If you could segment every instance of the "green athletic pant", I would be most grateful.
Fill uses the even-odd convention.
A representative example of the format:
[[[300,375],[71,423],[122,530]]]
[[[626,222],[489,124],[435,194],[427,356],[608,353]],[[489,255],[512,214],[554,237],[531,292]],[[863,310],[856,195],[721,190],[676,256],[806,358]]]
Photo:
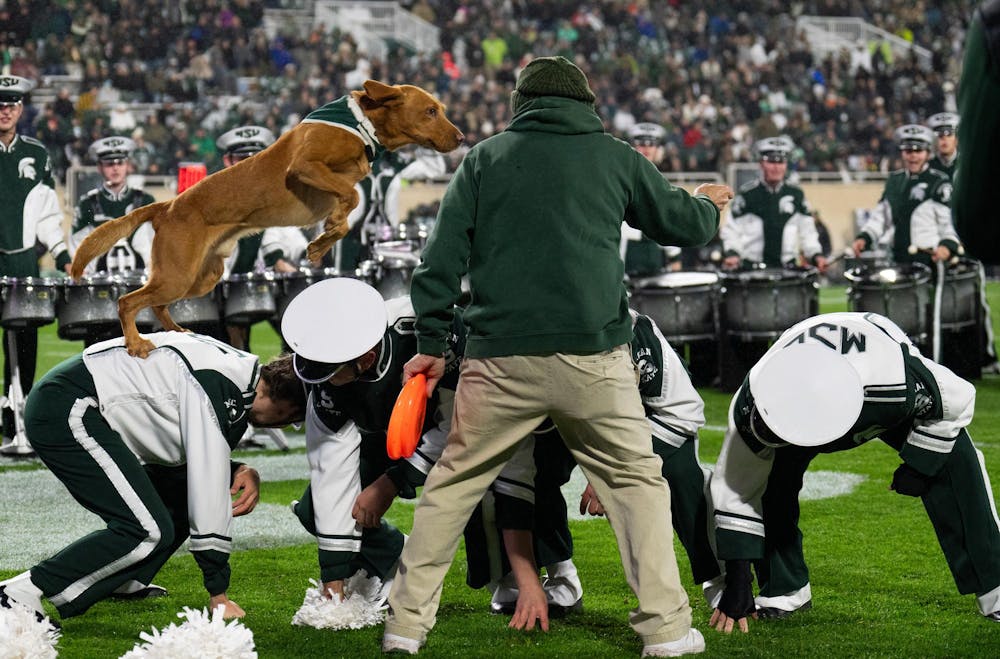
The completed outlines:
[[[1000,586],[1000,532],[991,503],[988,482],[977,451],[966,431],[962,430],[944,467],[933,479],[929,490],[922,499],[960,594],[983,594]],[[765,529],[765,558],[755,563],[761,596],[778,597],[801,589],[810,581],[802,549],[802,534],[798,527],[799,511],[798,493],[801,489],[803,476],[811,460],[822,451],[812,448],[790,446],[777,449],[763,502]],[[898,451],[902,446],[906,432],[889,432],[883,440]]]
[[[174,527],[168,510],[139,461],[98,412],[94,383],[81,358],[63,363],[48,373],[36,386],[26,405],[25,416],[28,438],[39,457],[82,506],[101,517],[107,524],[106,528],[87,535],[31,569],[31,580],[64,617],[78,615],[131,579],[147,583],[169,557],[174,548]]]

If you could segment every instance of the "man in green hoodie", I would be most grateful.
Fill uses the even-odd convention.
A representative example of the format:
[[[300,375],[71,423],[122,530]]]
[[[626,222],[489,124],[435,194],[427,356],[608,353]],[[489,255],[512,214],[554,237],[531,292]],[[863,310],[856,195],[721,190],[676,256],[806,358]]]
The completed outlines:
[[[704,638],[691,627],[691,611],[679,578],[671,533],[669,494],[649,442],[649,428],[636,385],[637,374],[628,349],[631,327],[619,247],[623,220],[662,245],[695,246],[715,236],[721,209],[733,195],[725,185],[702,185],[692,195],[669,184],[646,158],[622,141],[606,134],[594,107],[595,96],[581,70],[562,57],[545,57],[533,60],[521,71],[512,98],[513,119],[503,132],[480,143],[467,154],[446,191],[438,218],[411,284],[419,352],[405,367],[405,378],[424,372],[430,393],[444,373],[444,354],[463,275],[468,273],[473,297],[464,315],[468,336],[448,445],[427,480],[389,600],[392,611],[385,628],[383,651],[417,654],[435,620],[442,584],[469,514],[521,442],[545,417],[551,417],[606,509],[617,538],[627,579],[640,601],[630,620],[643,642],[643,656],[676,656],[704,651]]]

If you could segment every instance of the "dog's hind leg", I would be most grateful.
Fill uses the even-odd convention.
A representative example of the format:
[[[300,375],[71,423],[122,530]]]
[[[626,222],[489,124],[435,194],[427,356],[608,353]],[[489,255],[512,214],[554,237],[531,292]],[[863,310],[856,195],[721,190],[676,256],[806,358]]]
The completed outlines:
[[[201,272],[195,282],[181,298],[195,298],[203,296],[215,288],[224,270],[224,259],[220,256],[210,256],[206,258]],[[190,331],[179,325],[172,319],[167,305],[152,306],[153,313],[163,326],[164,330],[185,332]]]

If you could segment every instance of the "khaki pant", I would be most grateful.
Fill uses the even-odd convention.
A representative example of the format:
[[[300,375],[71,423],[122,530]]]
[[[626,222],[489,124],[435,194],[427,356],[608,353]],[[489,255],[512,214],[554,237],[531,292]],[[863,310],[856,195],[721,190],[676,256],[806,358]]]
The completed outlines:
[[[581,469],[597,491],[616,536],[627,581],[639,599],[639,607],[631,612],[630,623],[646,644],[676,640],[686,635],[692,618],[685,590],[681,586],[673,547],[669,492],[660,472],[660,460],[652,453],[649,427],[638,392],[636,374],[626,345],[607,352],[584,356],[561,354],[464,360],[456,396],[452,429],[446,449],[429,475],[414,516],[413,530],[405,547],[389,599],[393,614],[386,623],[385,632],[424,641],[435,620],[443,581],[453,559],[464,526],[474,508],[522,440],[547,416],[553,417]]]

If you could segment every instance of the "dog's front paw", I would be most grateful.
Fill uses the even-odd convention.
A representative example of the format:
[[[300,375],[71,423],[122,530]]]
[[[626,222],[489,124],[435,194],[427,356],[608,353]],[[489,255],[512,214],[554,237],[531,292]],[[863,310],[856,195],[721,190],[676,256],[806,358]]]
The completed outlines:
[[[150,340],[140,337],[136,340],[126,340],[126,344],[127,352],[132,356],[145,359],[148,355],[156,346]]]
[[[307,256],[310,261],[316,263],[320,262],[322,258],[330,249],[330,244],[324,241],[325,242],[312,241],[307,248]]]

